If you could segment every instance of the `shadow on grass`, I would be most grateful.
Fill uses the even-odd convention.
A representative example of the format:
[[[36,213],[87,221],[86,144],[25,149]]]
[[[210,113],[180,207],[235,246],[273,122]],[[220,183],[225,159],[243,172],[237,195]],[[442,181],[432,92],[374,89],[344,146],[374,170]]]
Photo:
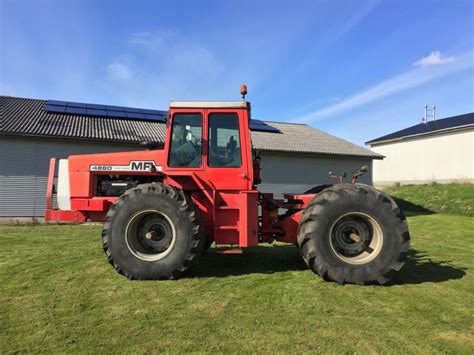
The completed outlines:
[[[420,205],[415,204],[409,201],[393,196],[391,196],[400,208],[404,213],[405,215],[410,216],[424,215],[435,214],[436,212],[426,208]]]
[[[192,269],[189,277],[217,277],[234,276],[259,273],[262,274],[269,274],[290,271],[296,271],[307,270],[307,267],[302,258],[297,247],[293,245],[275,245],[268,247],[264,247],[248,248],[242,255],[225,255],[216,253],[212,248],[201,258],[197,267]]]
[[[425,253],[411,249],[409,252],[406,263],[400,272],[399,271],[387,285],[388,286],[407,284],[419,284],[427,282],[431,282],[438,283],[456,279],[460,279],[466,275],[465,268],[458,267],[454,265],[449,261],[434,261]]]
[[[218,254],[212,249],[205,254],[201,259],[198,266],[192,270],[188,277],[219,277],[234,276],[252,274],[268,274],[292,271],[309,271],[300,254],[296,246],[290,245],[277,245],[269,247],[249,248],[241,255],[226,255]],[[457,267],[448,261],[433,261],[427,254],[414,250],[410,250],[406,264],[401,271],[395,274],[393,279],[386,286],[391,286],[407,284],[419,284],[427,282],[443,282],[464,277],[466,273],[463,268]]]

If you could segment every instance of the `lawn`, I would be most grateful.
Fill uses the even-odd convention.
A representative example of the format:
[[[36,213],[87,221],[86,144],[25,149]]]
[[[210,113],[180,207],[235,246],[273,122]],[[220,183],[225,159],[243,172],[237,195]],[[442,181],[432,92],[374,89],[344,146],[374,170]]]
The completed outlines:
[[[130,281],[117,274],[107,262],[101,247],[99,226],[22,226],[0,227],[0,352],[184,352],[189,351],[212,352],[285,352],[432,353],[471,353],[474,346],[473,308],[474,300],[474,251],[473,242],[474,218],[465,215],[433,214],[413,214],[408,218],[413,241],[409,261],[389,286],[341,286],[323,281],[306,268],[295,246],[276,245],[252,249],[243,255],[220,255],[212,251],[205,256],[188,277],[175,281],[150,282]]]
[[[385,190],[392,195],[405,212],[412,213],[437,213],[456,214],[474,216],[474,186],[471,184],[456,184],[451,184],[410,185],[398,187],[390,187]]]

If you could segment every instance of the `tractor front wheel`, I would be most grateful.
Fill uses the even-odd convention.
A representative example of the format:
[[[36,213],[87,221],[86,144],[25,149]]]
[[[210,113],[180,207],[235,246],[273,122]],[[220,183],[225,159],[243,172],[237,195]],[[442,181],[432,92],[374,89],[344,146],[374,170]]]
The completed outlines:
[[[402,212],[390,196],[369,186],[360,184],[340,184],[325,189],[312,200],[303,213],[300,222],[298,233],[298,242],[300,250],[305,261],[310,268],[326,280],[335,281],[340,284],[348,283],[361,284],[386,283],[395,272],[401,269],[404,264],[408,251],[410,238],[406,220]]]
[[[204,241],[202,224],[199,213],[192,200],[182,192],[170,186],[158,183],[140,185],[124,193],[108,211],[102,233],[103,248],[111,265],[120,273],[131,279],[175,279],[192,266],[200,254]]]

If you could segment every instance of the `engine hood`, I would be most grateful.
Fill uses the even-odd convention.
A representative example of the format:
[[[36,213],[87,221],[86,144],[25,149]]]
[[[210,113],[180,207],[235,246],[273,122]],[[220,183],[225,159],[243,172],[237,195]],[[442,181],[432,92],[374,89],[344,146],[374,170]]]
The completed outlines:
[[[129,172],[144,172],[161,171],[164,164],[164,150],[149,150],[145,151],[136,151],[100,154],[75,155],[69,156],[69,172],[108,172],[112,173]]]

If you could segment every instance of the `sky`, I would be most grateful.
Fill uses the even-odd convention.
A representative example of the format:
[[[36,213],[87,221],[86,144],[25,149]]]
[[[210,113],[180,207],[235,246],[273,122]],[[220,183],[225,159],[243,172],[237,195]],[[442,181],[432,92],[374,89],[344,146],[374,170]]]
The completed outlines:
[[[231,1],[71,0],[0,0],[0,94],[30,98],[63,100],[158,109],[166,109],[170,100],[240,100],[240,84],[247,83],[253,117],[262,120],[304,123],[360,145],[367,141],[421,122],[424,105],[436,105],[436,118],[474,112],[474,1],[450,0],[441,1],[427,0],[368,1],[356,0]]]

